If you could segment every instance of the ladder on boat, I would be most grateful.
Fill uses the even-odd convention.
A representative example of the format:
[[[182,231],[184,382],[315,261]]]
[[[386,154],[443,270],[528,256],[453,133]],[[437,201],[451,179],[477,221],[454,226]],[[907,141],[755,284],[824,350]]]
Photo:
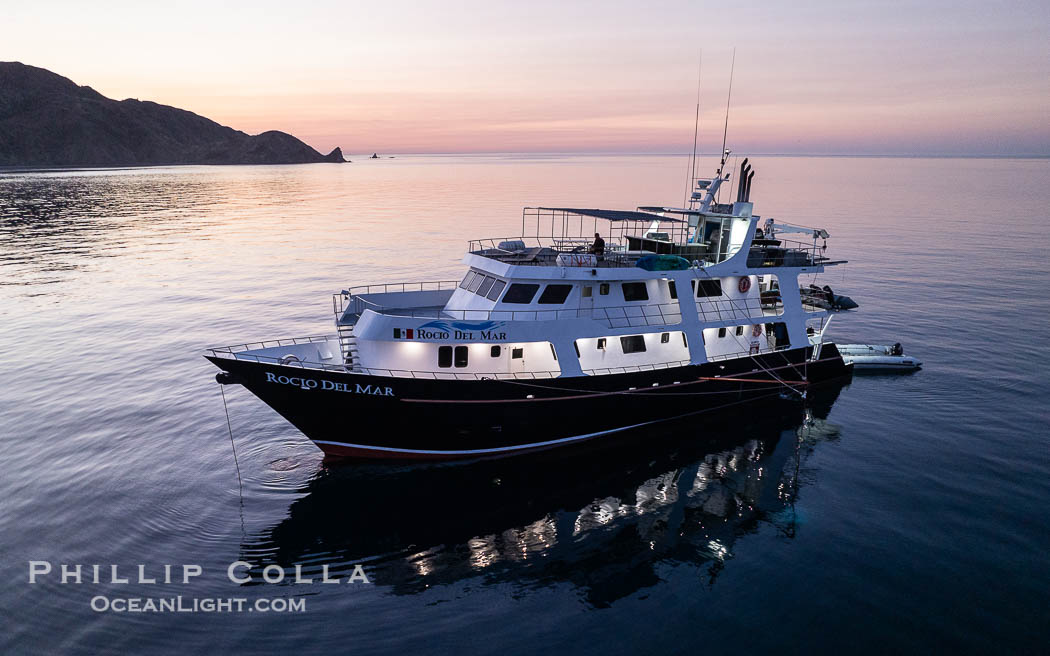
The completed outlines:
[[[343,357],[344,366],[351,371],[361,371],[358,361],[358,351],[353,323],[348,325],[340,325],[337,327],[340,346]]]

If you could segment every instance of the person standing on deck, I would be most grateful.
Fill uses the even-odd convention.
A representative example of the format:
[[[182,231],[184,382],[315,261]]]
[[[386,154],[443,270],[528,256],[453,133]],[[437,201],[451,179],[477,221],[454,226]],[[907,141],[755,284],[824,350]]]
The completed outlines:
[[[603,258],[605,247],[605,241],[601,238],[600,233],[595,233],[595,239],[589,250],[589,252],[596,255],[599,260]]]

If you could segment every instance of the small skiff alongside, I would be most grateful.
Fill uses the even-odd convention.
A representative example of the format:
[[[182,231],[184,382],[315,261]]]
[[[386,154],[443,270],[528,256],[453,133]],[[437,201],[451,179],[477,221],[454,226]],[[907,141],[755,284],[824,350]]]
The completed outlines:
[[[921,368],[922,362],[915,358],[904,354],[900,342],[892,345],[876,345],[852,344],[838,345],[838,350],[847,364],[853,364],[856,370],[875,370],[898,371],[917,370]]]

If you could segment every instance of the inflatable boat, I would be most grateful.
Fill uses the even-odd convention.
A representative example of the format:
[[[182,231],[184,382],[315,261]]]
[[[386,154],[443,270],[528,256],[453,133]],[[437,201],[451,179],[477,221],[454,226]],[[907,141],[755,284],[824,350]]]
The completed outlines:
[[[849,344],[837,345],[840,353],[847,364],[853,364],[855,370],[894,370],[903,371],[920,369],[922,365],[921,361],[913,357],[905,355],[899,342],[889,346],[882,345]]]

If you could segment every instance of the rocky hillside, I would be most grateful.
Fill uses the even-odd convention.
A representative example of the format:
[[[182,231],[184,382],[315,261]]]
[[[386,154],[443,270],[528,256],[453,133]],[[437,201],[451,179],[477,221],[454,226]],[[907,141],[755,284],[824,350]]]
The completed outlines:
[[[116,101],[49,71],[15,62],[0,62],[0,166],[46,166],[95,167],[188,164],[282,164],[345,161],[339,148],[324,156],[294,136],[278,131],[270,131],[254,136],[230,128],[188,111],[151,102],[131,99]]]

